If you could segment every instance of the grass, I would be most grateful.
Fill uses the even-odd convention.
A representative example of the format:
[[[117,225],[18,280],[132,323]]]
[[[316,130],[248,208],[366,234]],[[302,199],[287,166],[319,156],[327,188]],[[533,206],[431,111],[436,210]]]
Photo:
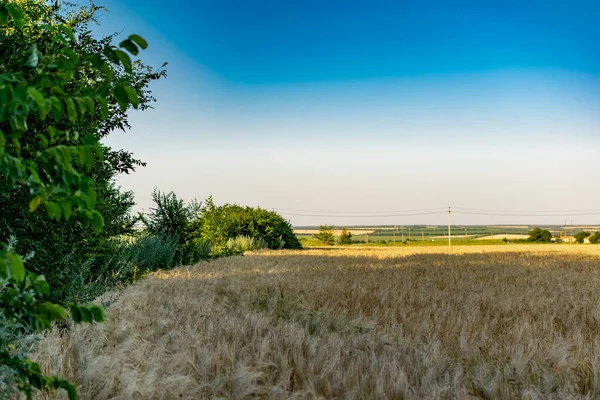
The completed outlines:
[[[117,294],[108,294],[99,301],[111,300],[106,324],[74,327],[68,331],[53,330],[40,342],[34,357],[49,371],[77,381],[82,398],[104,399],[155,398],[408,398],[592,398],[600,396],[600,246],[554,245],[481,246],[443,247],[360,247],[256,252],[243,257],[229,257],[153,274]]]

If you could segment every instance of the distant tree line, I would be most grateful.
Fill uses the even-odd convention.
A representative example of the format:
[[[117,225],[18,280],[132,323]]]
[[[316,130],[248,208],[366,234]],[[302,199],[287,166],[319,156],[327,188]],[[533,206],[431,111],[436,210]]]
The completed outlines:
[[[550,231],[546,230],[537,227],[529,232],[529,236],[527,241],[532,242],[544,243],[548,243],[552,241],[552,235]],[[585,239],[588,238],[589,242],[593,244],[600,244],[600,232],[591,233],[587,231],[581,231],[574,235],[575,241],[578,243],[584,243]]]

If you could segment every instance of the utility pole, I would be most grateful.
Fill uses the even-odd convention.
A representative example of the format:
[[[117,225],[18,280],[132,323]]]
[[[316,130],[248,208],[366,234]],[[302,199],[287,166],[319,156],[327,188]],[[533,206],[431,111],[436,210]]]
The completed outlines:
[[[425,241],[424,237],[424,233],[423,229],[421,229],[422,235],[422,241]]]
[[[393,234],[393,241],[395,244],[396,240],[396,231],[397,227],[395,226],[394,225]]]
[[[450,249],[451,247],[451,210],[449,206],[448,208],[448,243]]]
[[[464,228],[464,232],[465,240],[467,240],[468,242],[467,228]]]
[[[409,237],[408,239],[410,243],[411,240],[411,226],[408,227],[409,233]]]
[[[402,229],[402,242],[404,242],[404,226]]]

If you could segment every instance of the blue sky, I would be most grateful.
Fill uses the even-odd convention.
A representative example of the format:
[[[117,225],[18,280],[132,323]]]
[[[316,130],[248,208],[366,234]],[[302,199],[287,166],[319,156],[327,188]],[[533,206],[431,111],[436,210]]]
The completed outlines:
[[[269,208],[369,213],[382,210],[405,210],[443,206],[516,210],[568,210],[593,207],[600,197],[595,170],[600,139],[600,32],[593,19],[600,11],[600,2],[435,1],[401,2],[301,1],[174,1],[108,0],[103,3],[112,11],[101,15],[99,33],[117,31],[140,33],[151,43],[143,59],[154,66],[168,60],[169,78],[152,86],[159,101],[155,110],[132,116],[133,128],[128,134],[115,133],[107,143],[130,150],[148,161],[148,167],[118,181],[124,188],[134,190],[139,208],[148,208],[151,189],[173,190],[184,198],[214,196],[217,202],[235,202]],[[331,218],[289,215],[294,224],[437,223],[438,215],[395,218]],[[563,223],[564,217],[508,217],[464,215],[455,223]],[[600,223],[600,215],[576,218],[576,223]]]

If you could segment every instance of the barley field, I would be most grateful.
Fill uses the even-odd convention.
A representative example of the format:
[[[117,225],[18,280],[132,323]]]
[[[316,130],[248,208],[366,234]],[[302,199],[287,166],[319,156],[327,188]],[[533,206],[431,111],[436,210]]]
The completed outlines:
[[[107,294],[98,300],[107,304],[107,323],[52,330],[38,345],[33,357],[49,371],[76,381],[83,399],[200,399],[204,398],[327,399],[436,399],[473,398],[496,399],[597,398],[600,394],[600,245],[525,245],[517,246],[417,247],[395,248],[341,248],[259,252],[240,257],[223,258],[152,275],[118,293]]]

